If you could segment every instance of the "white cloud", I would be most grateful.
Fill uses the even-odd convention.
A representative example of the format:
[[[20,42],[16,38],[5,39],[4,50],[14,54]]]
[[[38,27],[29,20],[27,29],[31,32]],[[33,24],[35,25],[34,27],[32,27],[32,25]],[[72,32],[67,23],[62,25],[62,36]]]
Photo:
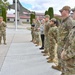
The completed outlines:
[[[53,7],[54,9],[54,13],[56,14],[60,14],[59,11],[63,6],[68,5],[72,8],[75,7],[75,0],[19,0],[19,1],[24,3],[31,4],[33,6],[29,8],[31,11],[44,12],[50,7]],[[12,3],[12,0],[7,0],[11,3]]]
[[[15,10],[12,9],[7,11],[9,13],[7,14],[11,14],[15,13]]]

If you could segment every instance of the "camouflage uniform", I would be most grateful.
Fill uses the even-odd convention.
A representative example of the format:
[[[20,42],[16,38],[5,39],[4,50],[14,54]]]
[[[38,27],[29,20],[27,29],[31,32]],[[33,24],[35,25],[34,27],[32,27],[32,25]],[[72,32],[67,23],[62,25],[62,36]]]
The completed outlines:
[[[55,50],[54,52],[55,46],[55,45],[57,42],[58,33],[58,29],[57,26],[53,26],[51,27],[50,28],[48,33],[49,41],[49,52],[50,56],[49,56],[51,61],[52,60],[53,60],[55,56]]]
[[[36,25],[32,24],[32,26],[31,26],[31,35],[32,35],[32,41],[34,41],[34,27]],[[33,26],[34,25],[34,26]]]
[[[35,24],[35,19],[33,19],[33,22],[31,26],[31,29],[32,41],[35,42],[35,30],[34,32]]]
[[[49,50],[49,41],[48,37],[49,25],[49,21],[45,22],[44,34],[45,36],[44,47],[44,51],[48,52]]]
[[[74,27],[70,32],[69,34],[66,42],[63,49],[64,52],[63,56],[63,60],[65,63],[65,71],[64,75],[75,75],[75,25]]]
[[[36,44],[40,45],[39,44],[39,40],[40,42],[39,35],[40,29],[39,31],[41,23],[40,22],[38,19],[35,24],[35,29],[34,27],[35,32],[35,36]]]
[[[0,44],[3,36],[4,44],[6,44],[6,24],[3,20],[0,24]]]
[[[63,49],[65,42],[66,44],[67,37],[69,33],[73,26],[72,19],[71,17],[66,17],[68,18],[64,19],[59,27],[59,37],[57,38],[59,38],[57,51],[58,59],[58,65],[62,66],[62,71],[64,74],[64,68],[65,64],[64,63],[61,59],[61,53]]]

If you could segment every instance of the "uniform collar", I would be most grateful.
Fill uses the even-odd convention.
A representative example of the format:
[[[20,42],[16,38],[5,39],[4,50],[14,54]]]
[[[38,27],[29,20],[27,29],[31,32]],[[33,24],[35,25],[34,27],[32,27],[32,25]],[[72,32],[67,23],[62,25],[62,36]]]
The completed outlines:
[[[70,16],[66,17],[66,18],[62,20],[62,23],[66,21]]]

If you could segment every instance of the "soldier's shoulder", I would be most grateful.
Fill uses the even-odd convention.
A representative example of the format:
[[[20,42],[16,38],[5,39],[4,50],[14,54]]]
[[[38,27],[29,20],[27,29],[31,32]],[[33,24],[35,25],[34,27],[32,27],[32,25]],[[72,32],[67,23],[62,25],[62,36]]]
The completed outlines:
[[[58,27],[56,26],[52,29],[54,29],[54,31],[58,31]]]
[[[74,19],[72,17],[67,17],[69,18],[66,20],[71,21]]]

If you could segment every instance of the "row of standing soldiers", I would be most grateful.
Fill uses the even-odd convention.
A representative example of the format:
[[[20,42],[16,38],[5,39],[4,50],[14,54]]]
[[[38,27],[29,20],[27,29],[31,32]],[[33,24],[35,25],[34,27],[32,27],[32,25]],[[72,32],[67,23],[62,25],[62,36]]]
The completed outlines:
[[[62,17],[61,22],[57,23],[59,22],[54,18],[53,17],[50,21],[50,16],[48,15],[46,15],[44,19],[40,22],[38,18],[34,19],[33,18],[33,22],[31,27],[32,31],[31,29],[32,37],[32,39],[33,43],[37,44],[38,47],[39,43],[39,31],[41,35],[42,47],[39,49],[43,49],[45,50],[41,52],[44,53],[44,56],[48,55],[50,57],[46,58],[49,60],[46,62],[51,63],[55,62],[54,61],[55,55],[57,54],[58,62],[58,64],[56,66],[52,65],[52,68],[56,69],[62,72],[61,75],[75,75],[75,23],[73,23],[73,19],[69,16],[70,11],[70,7],[68,6],[64,6],[60,11]],[[56,44],[57,45],[57,49],[56,50],[55,48]],[[55,53],[55,49],[56,51],[56,54]]]

